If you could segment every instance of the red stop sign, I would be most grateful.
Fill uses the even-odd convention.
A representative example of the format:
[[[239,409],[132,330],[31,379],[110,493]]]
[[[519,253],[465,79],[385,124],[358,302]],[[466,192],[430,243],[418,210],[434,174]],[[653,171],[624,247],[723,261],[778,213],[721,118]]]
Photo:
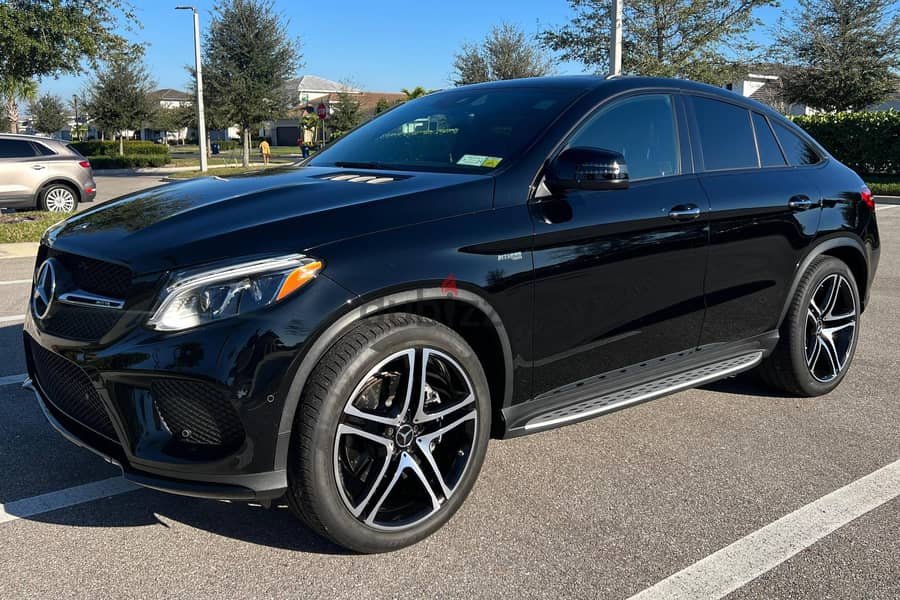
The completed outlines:
[[[319,103],[317,107],[317,114],[319,119],[323,120],[327,118],[327,107],[325,103]]]

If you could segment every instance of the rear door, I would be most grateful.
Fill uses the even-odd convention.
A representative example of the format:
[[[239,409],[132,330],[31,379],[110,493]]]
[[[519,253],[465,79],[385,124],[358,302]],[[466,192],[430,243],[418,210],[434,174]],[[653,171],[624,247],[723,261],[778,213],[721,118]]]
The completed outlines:
[[[46,168],[34,162],[37,158],[36,150],[28,140],[18,139],[0,139],[0,206],[16,206],[26,202],[30,203],[33,197],[33,187],[35,179],[40,178],[40,170]]]
[[[682,153],[681,140],[686,140],[685,121],[677,116],[678,96],[657,92],[614,100],[600,108],[568,141],[565,147],[594,147],[620,152],[626,159],[631,179],[629,189],[604,191],[574,190],[540,199],[531,205],[535,229],[534,396],[538,396],[563,385],[615,369],[696,346],[703,316],[703,279],[706,266],[708,205],[703,189],[692,172],[690,153]],[[673,208],[685,212],[686,216],[669,217]]]
[[[700,341],[701,345],[742,340],[775,330],[801,253],[816,233],[820,216],[821,194],[807,170],[789,165],[765,115],[719,98],[692,96],[690,105],[696,164],[703,170],[700,179],[710,201],[710,249],[705,291],[707,309]]]

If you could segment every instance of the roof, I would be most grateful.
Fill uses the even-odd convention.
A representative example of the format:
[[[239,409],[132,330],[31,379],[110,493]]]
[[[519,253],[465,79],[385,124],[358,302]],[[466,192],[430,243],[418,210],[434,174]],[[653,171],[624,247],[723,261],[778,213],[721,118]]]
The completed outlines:
[[[335,93],[345,91],[357,94],[360,91],[350,86],[320,77],[313,75],[304,75],[298,78],[289,80],[287,84],[290,88],[299,91],[312,92]]]
[[[175,101],[190,101],[194,99],[192,95],[182,91],[170,88],[162,88],[164,89],[155,90],[149,93],[149,97],[157,101],[162,101],[166,100]]]

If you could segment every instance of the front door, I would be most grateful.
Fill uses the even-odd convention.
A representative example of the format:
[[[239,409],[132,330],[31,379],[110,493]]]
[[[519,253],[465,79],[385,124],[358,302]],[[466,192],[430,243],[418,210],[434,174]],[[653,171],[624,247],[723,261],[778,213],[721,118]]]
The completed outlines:
[[[707,197],[689,165],[689,156],[681,151],[679,139],[685,139],[681,118],[676,118],[675,97],[667,94],[646,94],[613,101],[596,112],[569,140],[565,147],[592,147],[618,151],[625,157],[632,182],[628,189],[601,191],[575,190],[535,200],[530,207],[534,221],[535,298],[533,392],[535,397],[564,385],[655,358],[696,347],[704,314],[703,284],[707,260]]]

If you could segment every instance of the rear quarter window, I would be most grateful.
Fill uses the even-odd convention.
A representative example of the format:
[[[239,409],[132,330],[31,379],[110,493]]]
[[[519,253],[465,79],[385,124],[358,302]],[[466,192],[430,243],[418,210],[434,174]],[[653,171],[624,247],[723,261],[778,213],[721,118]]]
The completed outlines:
[[[822,162],[822,158],[816,150],[805,140],[798,134],[782,123],[775,121],[773,125],[778,139],[790,164],[795,166],[812,165]]]
[[[751,168],[757,168],[759,164],[749,110],[726,102],[707,98],[693,97],[693,103],[705,171]]]

